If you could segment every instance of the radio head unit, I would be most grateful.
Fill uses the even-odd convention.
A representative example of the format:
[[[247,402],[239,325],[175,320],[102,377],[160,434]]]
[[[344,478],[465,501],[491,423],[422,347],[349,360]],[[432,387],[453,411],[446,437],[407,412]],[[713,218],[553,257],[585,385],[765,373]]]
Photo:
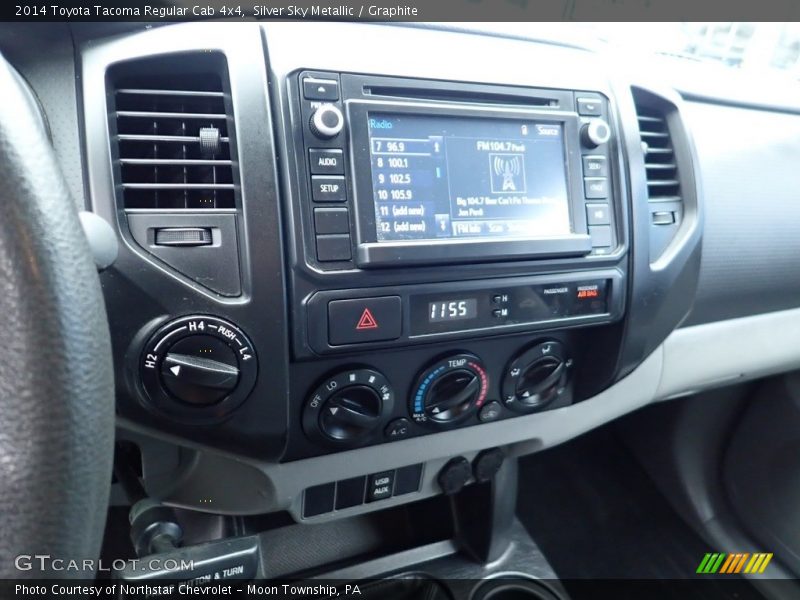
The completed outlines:
[[[600,93],[464,84],[348,74],[327,74],[299,73],[304,146],[311,186],[310,198],[318,262],[325,267],[366,268],[438,264],[479,263],[612,254],[619,241],[614,221],[614,191],[609,173],[611,129],[607,99]]]

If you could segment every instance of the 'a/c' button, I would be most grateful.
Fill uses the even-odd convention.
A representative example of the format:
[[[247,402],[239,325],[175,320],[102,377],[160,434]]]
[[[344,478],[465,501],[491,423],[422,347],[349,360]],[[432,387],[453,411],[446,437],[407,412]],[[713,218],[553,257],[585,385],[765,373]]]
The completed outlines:
[[[328,322],[329,344],[336,345],[392,340],[400,337],[402,329],[402,309],[401,298],[397,296],[386,297],[333,300],[328,303]]]

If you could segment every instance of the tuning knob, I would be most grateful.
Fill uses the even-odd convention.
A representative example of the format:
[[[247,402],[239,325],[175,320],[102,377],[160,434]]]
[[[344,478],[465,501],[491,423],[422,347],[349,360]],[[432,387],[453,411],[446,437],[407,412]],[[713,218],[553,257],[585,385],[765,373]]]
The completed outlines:
[[[586,148],[592,149],[608,142],[611,136],[611,131],[609,125],[602,119],[591,119],[588,123],[584,125],[581,131],[581,141]]]
[[[310,127],[311,131],[317,138],[324,139],[330,139],[335,137],[342,131],[344,124],[344,118],[342,112],[334,104],[324,103],[319,106],[314,112],[310,120]]]

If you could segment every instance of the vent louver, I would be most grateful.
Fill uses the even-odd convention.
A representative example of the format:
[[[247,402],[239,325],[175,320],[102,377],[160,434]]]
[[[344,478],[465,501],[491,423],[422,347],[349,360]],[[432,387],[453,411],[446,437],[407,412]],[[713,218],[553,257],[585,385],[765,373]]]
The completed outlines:
[[[682,201],[680,186],[680,182],[675,152],[668,126],[667,115],[656,107],[646,105],[636,99],[635,101],[644,156],[648,191],[648,197],[651,202],[678,202]]]
[[[649,248],[650,258],[653,262],[664,254],[681,229],[687,207],[692,215],[696,207],[696,197],[693,190],[689,143],[678,105],[670,99],[644,88],[633,87],[632,90],[644,160],[644,170],[647,192],[647,212],[649,216]]]
[[[168,61],[144,61],[113,80],[112,89],[114,110],[112,114],[116,142],[117,182],[126,209],[232,209],[236,208],[233,164],[231,115],[219,71],[188,73],[178,68],[180,63]],[[186,57],[184,66],[195,57]]]

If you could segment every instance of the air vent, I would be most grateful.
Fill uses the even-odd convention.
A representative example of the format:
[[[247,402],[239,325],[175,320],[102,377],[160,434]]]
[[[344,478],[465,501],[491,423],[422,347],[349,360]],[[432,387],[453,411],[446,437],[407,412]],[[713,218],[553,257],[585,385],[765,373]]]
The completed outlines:
[[[201,210],[232,209],[236,208],[233,162],[232,116],[226,96],[223,77],[227,75],[218,60],[210,57],[182,55],[182,60],[143,61],[124,65],[111,75],[110,91],[113,101],[112,123],[116,145],[117,183],[125,209],[178,209]]]
[[[649,219],[650,256],[653,261],[663,254],[677,234],[684,219],[686,207],[694,208],[695,198],[686,178],[691,178],[691,169],[682,169],[687,163],[688,143],[677,106],[666,98],[641,88],[633,88],[632,92],[638,120],[639,130],[644,159]]]
[[[648,197],[651,202],[678,202],[682,201],[677,162],[668,124],[666,112],[661,110],[657,107],[645,105],[635,96],[635,100],[642,146],[644,154],[647,184],[648,188]]]

